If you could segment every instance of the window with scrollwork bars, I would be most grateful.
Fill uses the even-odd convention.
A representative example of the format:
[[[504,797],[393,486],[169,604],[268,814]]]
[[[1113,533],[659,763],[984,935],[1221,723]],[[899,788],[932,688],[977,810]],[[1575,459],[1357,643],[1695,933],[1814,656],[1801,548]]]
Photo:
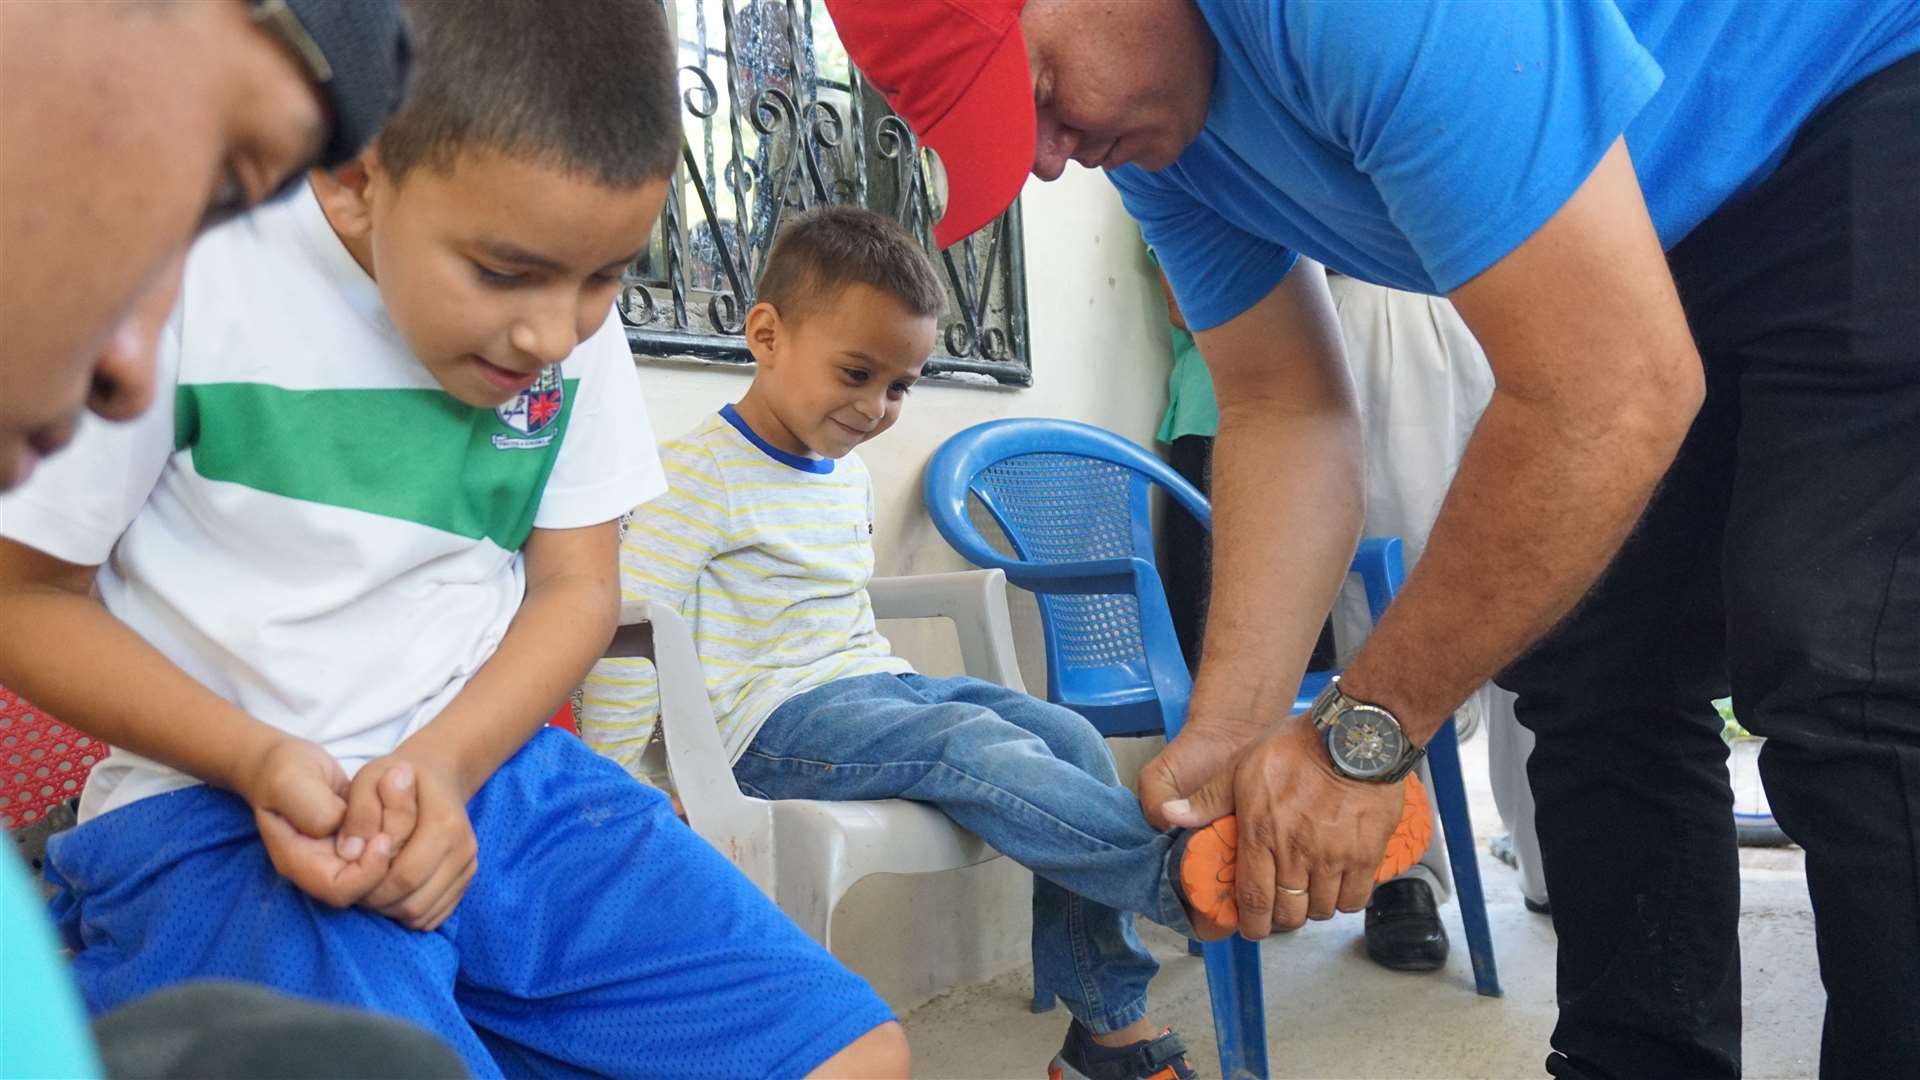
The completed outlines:
[[[681,165],[650,246],[626,273],[618,307],[637,355],[742,363],[750,361],[741,332],[768,249],[785,215],[817,205],[855,203],[892,216],[919,238],[943,274],[949,298],[927,374],[934,378],[1015,386],[1031,385],[1021,225],[1018,205],[945,253],[933,250],[931,228],[944,206],[945,180],[938,164],[849,63],[823,5],[809,0],[664,0],[677,39],[685,137]]]

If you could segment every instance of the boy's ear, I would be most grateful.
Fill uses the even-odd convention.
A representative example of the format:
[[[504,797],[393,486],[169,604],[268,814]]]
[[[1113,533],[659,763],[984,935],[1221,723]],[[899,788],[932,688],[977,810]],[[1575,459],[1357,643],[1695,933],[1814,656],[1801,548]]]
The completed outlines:
[[[771,303],[763,301],[754,305],[747,314],[744,330],[747,345],[756,363],[763,368],[771,367],[775,361],[776,344],[784,328],[778,311]]]
[[[337,232],[348,238],[364,238],[372,229],[369,193],[375,175],[380,169],[375,150],[370,146],[357,157],[332,170],[314,169],[311,174],[312,185],[325,214]]]

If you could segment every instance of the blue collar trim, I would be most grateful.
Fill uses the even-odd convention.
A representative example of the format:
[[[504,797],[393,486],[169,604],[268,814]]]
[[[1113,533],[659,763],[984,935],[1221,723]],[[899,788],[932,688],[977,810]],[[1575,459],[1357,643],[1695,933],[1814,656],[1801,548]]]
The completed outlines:
[[[828,474],[833,471],[835,463],[833,459],[807,457],[790,453],[773,446],[756,433],[738,413],[733,403],[721,408],[719,415],[761,451],[774,460],[800,471],[818,474]]]

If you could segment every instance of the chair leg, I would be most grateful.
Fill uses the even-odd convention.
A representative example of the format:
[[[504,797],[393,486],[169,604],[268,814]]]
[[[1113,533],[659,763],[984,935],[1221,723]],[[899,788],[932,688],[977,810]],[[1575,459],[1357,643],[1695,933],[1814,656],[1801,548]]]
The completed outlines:
[[[1263,991],[1258,944],[1236,935],[1228,940],[1206,943],[1203,947],[1223,1080],[1265,1080],[1268,1071]]]
[[[1446,721],[1427,745],[1428,767],[1434,783],[1434,793],[1449,852],[1457,902],[1467,936],[1477,992],[1484,996],[1502,996],[1488,922],[1473,833],[1458,752],[1458,741],[1453,720]]]

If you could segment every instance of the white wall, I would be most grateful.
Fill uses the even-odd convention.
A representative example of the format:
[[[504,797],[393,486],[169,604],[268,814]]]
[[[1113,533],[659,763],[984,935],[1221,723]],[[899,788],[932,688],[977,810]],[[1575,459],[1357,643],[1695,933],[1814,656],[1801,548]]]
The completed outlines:
[[[1165,405],[1169,350],[1164,303],[1135,228],[1104,176],[1074,167],[1053,185],[1030,180],[1023,196],[1033,388],[1008,390],[923,383],[915,389],[897,426],[860,452],[874,476],[879,513],[874,539],[881,575],[924,573],[967,568],[936,533],[922,508],[920,487],[925,461],[948,436],[981,421],[1010,416],[1053,416],[1087,421],[1149,445]],[[877,878],[855,888],[841,907],[835,923],[836,953],[873,982],[897,1009],[909,1008],[955,985],[988,978],[1027,962],[1029,877],[1005,859],[969,870],[917,878]],[[641,373],[656,433],[677,434],[744,392],[750,370],[728,367],[694,368],[675,362],[642,363]],[[900,651],[933,674],[956,670],[950,634],[922,624],[884,626]],[[1031,599],[1017,593],[1012,602],[1023,672],[1031,690],[1044,688],[1044,662]]]

